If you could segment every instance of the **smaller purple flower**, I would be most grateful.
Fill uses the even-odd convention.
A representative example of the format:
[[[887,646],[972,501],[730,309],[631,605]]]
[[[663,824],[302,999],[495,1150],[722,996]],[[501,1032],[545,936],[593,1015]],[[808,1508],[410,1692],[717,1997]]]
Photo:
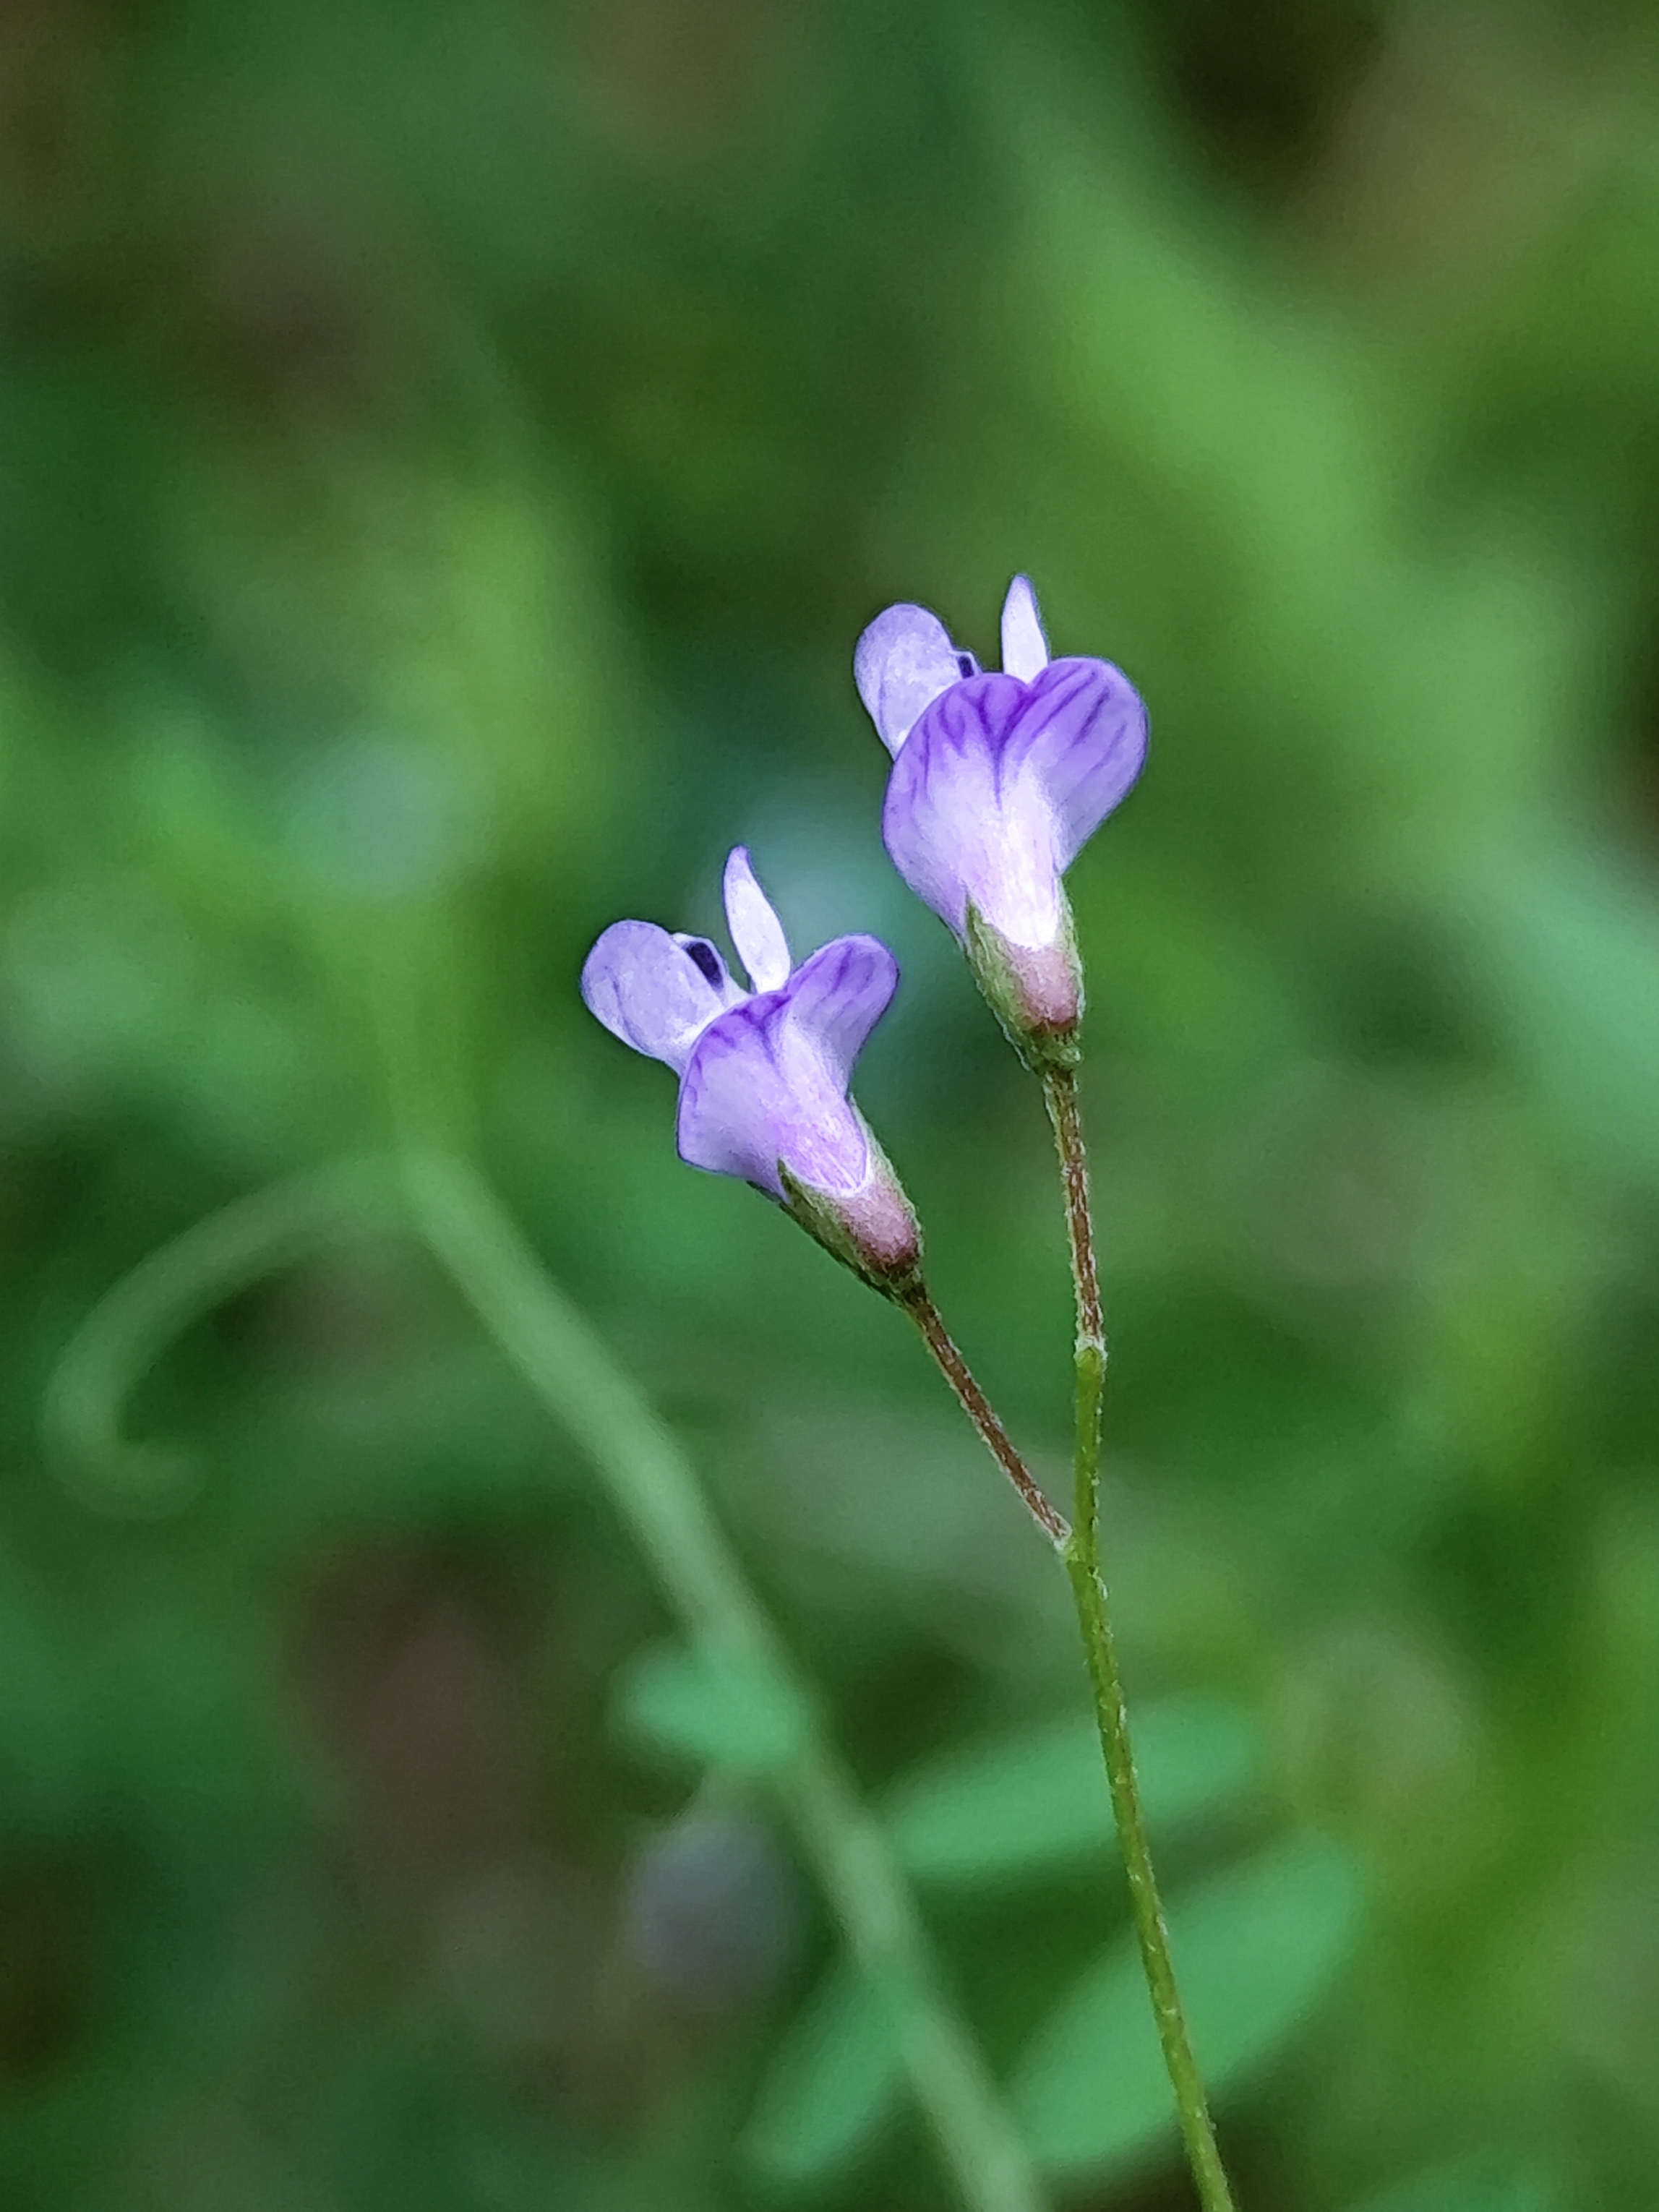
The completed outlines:
[[[981,672],[971,655],[957,648],[939,617],[918,605],[888,607],[862,634],[854,660],[860,695],[895,760],[884,810],[884,839],[899,873],[964,943],[994,1005],[1024,1034],[1074,1031],[1082,1000],[1062,878],[1083,845],[1133,787],[1146,758],[1148,720],[1141,699],[1119,668],[1092,657],[1051,659],[1032,586],[1021,575],[1010,585],[1002,615],[1003,672]]]
[[[921,1247],[914,1215],[883,1153],[848,1094],[854,1062],[897,986],[898,965],[884,945],[863,934],[836,939],[795,969],[781,925],[753,874],[746,849],[737,848],[727,860],[723,888],[730,935],[753,988],[745,991],[732,976],[720,951],[710,941],[632,920],[615,923],[600,936],[584,964],[580,990],[590,1012],[628,1045],[670,1066],[681,1079],[677,1133],[680,1157],[699,1168],[744,1179],[782,1206],[864,1279],[889,1290],[914,1276]]]

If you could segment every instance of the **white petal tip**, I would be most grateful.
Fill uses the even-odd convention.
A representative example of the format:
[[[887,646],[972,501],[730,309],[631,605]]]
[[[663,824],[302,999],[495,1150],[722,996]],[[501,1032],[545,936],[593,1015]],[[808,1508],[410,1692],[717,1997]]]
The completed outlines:
[[[1050,656],[1034,588],[1027,577],[1020,574],[1012,580],[1006,598],[1001,619],[1003,672],[1029,683],[1048,666]]]
[[[780,989],[788,981],[792,969],[792,957],[782,926],[754,873],[747,847],[733,848],[726,860],[723,885],[726,910],[732,939],[756,992]]]

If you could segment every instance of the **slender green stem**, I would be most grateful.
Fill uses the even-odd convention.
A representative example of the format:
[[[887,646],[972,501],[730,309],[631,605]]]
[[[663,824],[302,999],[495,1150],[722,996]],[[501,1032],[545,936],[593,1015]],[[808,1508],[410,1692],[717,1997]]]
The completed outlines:
[[[1099,1498],[1102,1413],[1107,1352],[1092,1226],[1086,1151],[1073,1070],[1051,1071],[1042,1079],[1062,1171],[1077,1313],[1075,1523],[1064,1553],[1084,1638],[1107,1775],[1127,1876],[1133,1914],[1162,2050],[1177,2105],[1187,2153],[1204,2212],[1233,2212],[1234,2203],[1218,2148],[1203,2085],[1185,2021],[1146,1834],[1106,1587],[1100,1566]]]
[[[1070,1534],[1067,1524],[1037,1485],[948,1332],[930,1295],[919,1285],[905,1293],[900,1302],[914,1320],[927,1347],[976,1431],[1011,1481],[1042,1533],[1063,1555]]]
[[[969,2212],[1042,2212],[1045,2199],[1024,2147],[1006,2116],[977,2047],[944,1991],[915,1902],[883,1832],[860,1802],[775,1631],[747,1583],[686,1457],[580,1315],[548,1277],[487,1186],[465,1162],[446,1155],[412,1155],[404,1163],[415,1224],[513,1365],[595,1464],[669,1601],[703,1652],[765,1679],[780,1703],[799,1717],[793,1749],[776,1771],[775,1784],[844,1929],[857,1965],[889,2008],[914,2093]]]

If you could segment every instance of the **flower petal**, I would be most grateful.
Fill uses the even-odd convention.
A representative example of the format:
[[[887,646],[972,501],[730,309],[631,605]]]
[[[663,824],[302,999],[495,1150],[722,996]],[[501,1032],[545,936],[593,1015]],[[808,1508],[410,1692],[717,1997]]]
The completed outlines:
[[[1048,665],[1049,653],[1034,590],[1027,577],[1018,575],[1012,581],[1004,605],[1001,619],[1002,672],[1025,682],[1032,681]]]
[[[889,607],[864,630],[855,652],[854,675],[860,696],[889,750],[896,755],[920,715],[930,702],[972,669],[972,660],[958,653],[939,618],[920,606],[905,604]]]
[[[724,878],[725,905],[731,937],[756,993],[780,989],[788,980],[793,968],[790,951],[781,924],[753,873],[747,849],[739,846],[728,855]]]
[[[1005,793],[1000,772],[1003,744],[1028,695],[1028,688],[1010,676],[988,674],[958,684],[929,708],[896,762],[884,808],[883,831],[889,853],[907,884],[958,934],[964,935],[969,902],[1013,943],[1031,945],[1051,943],[1060,927],[1059,875],[1054,812],[1036,783]]]
[[[812,1036],[845,1087],[864,1042],[893,998],[899,979],[898,962],[887,946],[872,936],[855,934],[836,939],[811,956],[794,975],[787,994],[791,1022]]]
[[[1121,670],[1102,659],[1073,657],[1054,661],[1030,685],[1020,709],[1006,732],[1000,776],[1005,791],[1031,779],[1039,783],[1054,812],[1056,863],[1064,873],[1085,843],[1133,787],[1144,764],[1148,744],[1148,717],[1140,696]]]
[[[711,1024],[695,1047],[681,1091],[678,1130],[680,1155],[692,1164],[741,1177],[781,1199],[784,1194],[778,1164],[811,1188],[846,1196],[863,1189],[871,1169],[869,1138],[846,1092],[852,1061],[896,987],[897,968],[891,954],[874,939],[855,937],[836,940],[811,958],[784,988],[747,1000]]]
[[[982,677],[957,684],[927,709],[895,763],[884,812],[884,837],[904,880],[961,936],[969,902],[1014,945],[1034,947],[1053,943],[1060,926],[1060,879],[1085,841],[1132,786],[1146,757],[1147,718],[1138,696],[1120,671],[1098,659],[1066,659],[1051,664],[1028,684],[1006,675]]]
[[[581,994],[591,1012],[625,1043],[682,1073],[700,1034],[732,1001],[735,990],[718,951],[705,940],[677,938],[653,924],[626,920],[609,927],[590,951],[580,975]]]

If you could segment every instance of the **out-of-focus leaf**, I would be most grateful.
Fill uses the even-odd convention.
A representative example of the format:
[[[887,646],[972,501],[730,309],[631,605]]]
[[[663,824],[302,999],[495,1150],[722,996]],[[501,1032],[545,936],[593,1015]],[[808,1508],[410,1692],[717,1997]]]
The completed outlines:
[[[1351,2212],[1552,2212],[1559,2199],[1540,2176],[1522,2170],[1484,2160],[1462,2162],[1366,2198]]]
[[[1358,1917],[1362,1887],[1352,1856],[1334,1844],[1310,1838],[1291,1843],[1180,1898],[1170,1912],[1171,1941],[1196,2052],[1212,2094],[1220,2093],[1269,2057],[1317,2001],[1348,1950]],[[1175,2125],[1175,2114],[1135,1942],[1126,1934],[1066,1996],[1026,2052],[1013,2084],[1013,2106],[1043,2166],[1057,2172],[1096,2168],[1131,2160]]]
[[[1659,905],[1647,884],[1599,853],[1563,842],[1558,846],[1517,851],[1469,875],[1468,898],[1482,961],[1514,1044],[1547,1103],[1590,1154],[1650,1184],[1659,1182]]]
[[[903,2069],[894,2030],[879,2001],[852,1967],[833,1969],[794,2021],[767,2076],[743,2144],[755,2172],[775,2185],[799,2187],[845,2169],[873,2139],[899,2103]]]
[[[1103,1853],[1112,1847],[1111,1810],[1093,1716],[1080,1714],[945,1755],[901,1777],[884,1804],[890,1835],[908,1870],[918,1879],[963,1887],[1015,1880]],[[1235,1705],[1216,1697],[1183,1696],[1152,1702],[1135,1715],[1135,1751],[1148,1822],[1163,1828],[1212,1813],[1247,1791],[1258,1769],[1258,1747],[1248,1715]]]
[[[787,1762],[798,1748],[806,1717],[801,1706],[774,1678],[735,1656],[688,1651],[675,1645],[648,1650],[624,1670],[618,1682],[615,1709],[623,1730],[645,1743],[706,1765],[749,1772],[765,1772]]]

